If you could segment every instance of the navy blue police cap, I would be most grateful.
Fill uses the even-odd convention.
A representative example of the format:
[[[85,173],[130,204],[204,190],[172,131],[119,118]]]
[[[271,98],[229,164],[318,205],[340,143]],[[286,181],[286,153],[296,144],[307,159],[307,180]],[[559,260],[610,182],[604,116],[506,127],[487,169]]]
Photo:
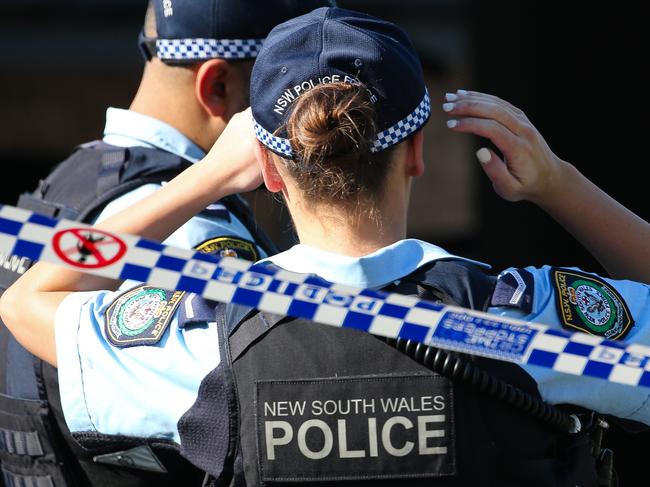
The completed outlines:
[[[378,132],[371,151],[378,152],[397,144],[424,126],[430,115],[430,102],[419,58],[407,34],[394,24],[362,13],[339,8],[319,8],[305,15],[290,20],[274,28],[267,38],[254,65],[251,80],[251,102],[257,139],[274,152],[286,158],[292,158],[292,149],[284,127],[292,105],[300,95],[319,84],[339,82],[364,85],[367,89],[376,111]]]
[[[140,39],[140,46],[148,59],[155,56],[168,63],[180,63],[193,62],[215,58],[230,59],[248,59],[256,57],[264,40],[273,27],[289,19],[306,13],[320,7],[337,5],[335,0],[154,0],[157,39],[146,38],[142,33]]]

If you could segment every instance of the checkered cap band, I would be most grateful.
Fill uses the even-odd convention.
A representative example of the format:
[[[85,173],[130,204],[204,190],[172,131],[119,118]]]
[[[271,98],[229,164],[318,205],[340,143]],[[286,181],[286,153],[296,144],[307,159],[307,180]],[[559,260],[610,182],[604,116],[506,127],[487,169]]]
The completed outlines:
[[[161,244],[135,236],[111,234],[77,222],[57,220],[22,209],[0,205],[0,255],[11,256],[14,263],[20,257],[70,266],[78,271],[121,280],[131,279],[166,289],[193,292],[211,300],[236,303],[271,313],[308,319],[321,324],[344,328],[351,328],[384,337],[410,339],[426,345],[522,364],[534,365],[573,375],[586,376],[626,385],[650,387],[650,348],[639,344],[608,340],[604,338],[466,309],[436,303],[409,296],[335,284],[312,275],[295,273],[230,257],[217,257]]]
[[[288,158],[292,158],[292,150],[289,140],[275,136],[262,127],[256,120],[254,123],[254,129],[256,137],[259,141],[274,152],[283,155]]]
[[[258,54],[262,46],[264,39],[157,39],[156,44],[158,58],[165,60],[200,60],[217,58],[230,59],[242,59],[255,58]]]
[[[431,111],[429,92],[426,88],[424,97],[416,109],[404,119],[388,129],[379,133],[374,142],[371,151],[376,153],[386,149],[400,142],[423,126],[429,118]],[[286,139],[273,135],[265,129],[256,121],[254,126],[257,139],[272,151],[283,155],[290,159],[293,156],[290,142]]]
[[[379,152],[388,148],[400,142],[422,127],[428,121],[431,112],[430,99],[428,91],[425,87],[425,93],[423,98],[419,105],[411,114],[388,129],[381,132],[376,136],[376,140],[374,141],[373,152]]]

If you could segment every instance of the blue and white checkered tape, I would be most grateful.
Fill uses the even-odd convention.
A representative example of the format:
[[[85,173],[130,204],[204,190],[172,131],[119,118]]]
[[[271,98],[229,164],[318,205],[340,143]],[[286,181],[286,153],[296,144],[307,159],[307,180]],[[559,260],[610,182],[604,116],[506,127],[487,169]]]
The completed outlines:
[[[167,289],[193,292],[212,300],[242,304],[268,312],[305,318],[321,324],[354,329],[385,337],[411,339],[424,344],[510,362],[535,365],[570,374],[594,377],[627,385],[650,387],[650,347],[606,340],[600,337],[551,328],[545,325],[504,318],[472,310],[438,304],[414,297],[334,284],[314,276],[275,269],[230,257],[219,258],[162,244],[135,236],[104,232],[73,221],[57,220],[10,206],[0,206],[0,254],[20,256],[66,266],[80,271],[115,279],[130,279]]]
[[[425,93],[421,101],[412,113],[391,127],[377,134],[373,143],[371,151],[376,153],[386,149],[402,141],[422,127],[429,119],[431,111],[429,92],[425,88]],[[273,151],[283,155],[288,158],[293,157],[292,148],[289,140],[277,136],[269,132],[256,121],[254,121],[254,129],[256,137],[260,142]]]

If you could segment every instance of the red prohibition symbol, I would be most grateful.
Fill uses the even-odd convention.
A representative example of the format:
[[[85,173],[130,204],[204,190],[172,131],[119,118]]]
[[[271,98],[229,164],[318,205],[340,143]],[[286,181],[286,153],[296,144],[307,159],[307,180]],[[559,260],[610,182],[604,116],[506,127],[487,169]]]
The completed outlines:
[[[57,232],[53,238],[53,248],[57,256],[66,263],[76,267],[85,268],[99,268],[108,266],[116,262],[126,253],[127,247],[125,242],[111,234],[97,229],[73,228]]]

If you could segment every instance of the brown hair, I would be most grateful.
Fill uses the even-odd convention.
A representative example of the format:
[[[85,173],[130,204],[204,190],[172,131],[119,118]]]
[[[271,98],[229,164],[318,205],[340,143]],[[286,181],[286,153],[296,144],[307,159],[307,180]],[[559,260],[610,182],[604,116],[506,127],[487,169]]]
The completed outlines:
[[[294,155],[294,160],[285,161],[285,165],[305,195],[308,202],[323,202],[361,204],[372,205],[383,192],[390,159],[390,150],[372,154],[371,149],[376,133],[376,114],[367,89],[360,85],[335,83],[319,85],[300,96],[293,106],[285,127]]]

